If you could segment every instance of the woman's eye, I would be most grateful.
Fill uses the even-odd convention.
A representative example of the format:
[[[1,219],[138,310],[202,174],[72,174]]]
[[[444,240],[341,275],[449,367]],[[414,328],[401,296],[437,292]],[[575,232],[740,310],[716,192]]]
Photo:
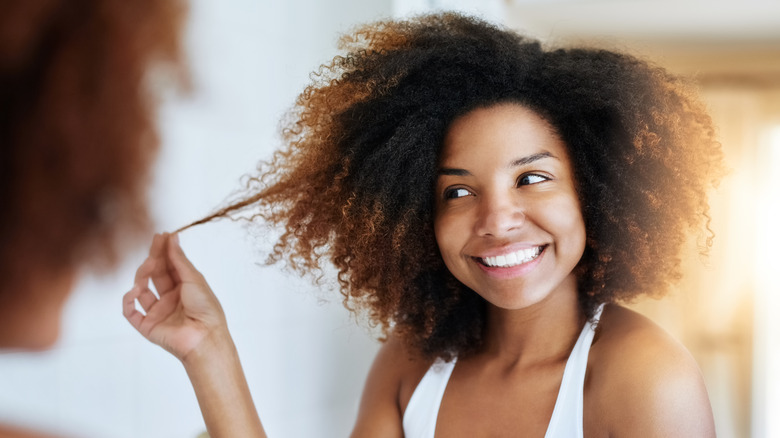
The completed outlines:
[[[471,192],[464,188],[453,188],[445,191],[444,196],[445,199],[455,199],[471,195]]]
[[[526,174],[521,176],[518,180],[517,184],[518,186],[529,185],[539,183],[550,179],[542,175],[534,174]]]

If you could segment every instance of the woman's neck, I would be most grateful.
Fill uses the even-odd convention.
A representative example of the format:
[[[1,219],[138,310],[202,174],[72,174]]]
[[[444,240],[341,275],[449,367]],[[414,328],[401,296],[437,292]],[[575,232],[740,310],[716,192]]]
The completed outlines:
[[[576,279],[572,276],[555,291],[551,293],[543,300],[521,309],[502,309],[488,304],[487,324],[484,345],[480,353],[511,365],[539,363],[551,360],[555,361],[567,358],[586,320],[578,302],[577,296]]]

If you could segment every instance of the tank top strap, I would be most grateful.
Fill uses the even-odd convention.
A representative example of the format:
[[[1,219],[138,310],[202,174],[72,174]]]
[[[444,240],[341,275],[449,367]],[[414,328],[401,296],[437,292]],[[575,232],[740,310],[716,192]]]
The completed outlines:
[[[439,408],[448,382],[456,362],[456,358],[448,363],[438,358],[428,370],[413,392],[403,416],[402,424],[405,437],[414,438],[430,438],[434,437]]]
[[[585,324],[567,361],[552,416],[544,438],[583,438],[583,392],[589,352],[595,333],[595,329],[601,316],[603,305],[601,305],[594,316],[594,321]],[[415,389],[404,413],[402,422],[404,434],[407,438],[434,438],[436,423],[442,399],[452,372],[457,360],[449,362],[437,359],[423,377]]]
[[[544,438],[583,438],[583,426],[584,422],[583,413],[584,384],[590,348],[595,334],[595,329],[600,319],[603,308],[603,304],[598,307],[593,322],[586,322],[574,347],[567,361],[553,413]]]

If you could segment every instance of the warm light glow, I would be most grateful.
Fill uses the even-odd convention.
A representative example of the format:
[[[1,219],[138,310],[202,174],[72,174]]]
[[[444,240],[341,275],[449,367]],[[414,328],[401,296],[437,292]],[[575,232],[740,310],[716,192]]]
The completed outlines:
[[[762,194],[758,208],[758,236],[759,262],[758,266],[761,285],[773,288],[776,292],[778,283],[776,279],[778,268],[777,248],[780,243],[780,182],[780,125],[769,131],[768,151],[766,159],[767,167],[764,173],[765,177],[759,187]],[[778,294],[770,294],[774,296]]]
[[[763,397],[763,406],[764,420],[755,425],[759,431],[764,430],[761,436],[770,437],[780,436],[780,418],[775,414],[780,411],[780,376],[777,372],[780,367],[780,321],[775,314],[780,307],[780,282],[777,277],[780,270],[780,259],[777,255],[777,249],[780,245],[780,188],[780,125],[769,131],[766,153],[766,160],[762,160],[766,165],[759,181],[759,194],[757,213],[757,277],[756,338],[757,358],[763,355],[765,359],[758,370],[763,379],[754,389],[759,397],[758,402]]]

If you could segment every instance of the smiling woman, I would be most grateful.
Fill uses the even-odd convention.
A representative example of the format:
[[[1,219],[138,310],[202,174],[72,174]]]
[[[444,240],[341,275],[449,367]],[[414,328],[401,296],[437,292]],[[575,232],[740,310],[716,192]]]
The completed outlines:
[[[577,287],[573,271],[582,256],[585,245],[585,227],[566,146],[548,123],[532,111],[516,104],[509,103],[476,109],[454,121],[445,138],[440,160],[441,168],[437,183],[434,228],[443,261],[453,276],[493,306],[503,309],[519,309],[539,303],[553,293],[567,294],[576,303]]]
[[[652,322],[616,304],[643,294],[662,294],[679,275],[679,251],[689,231],[706,229],[708,188],[717,180],[722,156],[709,118],[689,87],[679,79],[635,57],[596,49],[555,49],[476,19],[450,13],[367,25],[342,40],[346,53],[322,68],[299,97],[283,136],[287,146],[252,179],[241,200],[194,224],[247,214],[258,224],[284,227],[269,261],[285,261],[300,272],[319,276],[323,262],[335,265],[345,304],[384,329],[387,340],[377,357],[366,384],[354,436],[479,436],[516,434],[552,437],[613,436],[714,436],[712,415],[701,375],[687,351]],[[145,336],[181,359],[192,381],[211,435],[263,434],[222,311],[209,286],[180,249],[176,236],[157,236],[124,301],[125,317]],[[160,297],[148,288],[152,280]]]

